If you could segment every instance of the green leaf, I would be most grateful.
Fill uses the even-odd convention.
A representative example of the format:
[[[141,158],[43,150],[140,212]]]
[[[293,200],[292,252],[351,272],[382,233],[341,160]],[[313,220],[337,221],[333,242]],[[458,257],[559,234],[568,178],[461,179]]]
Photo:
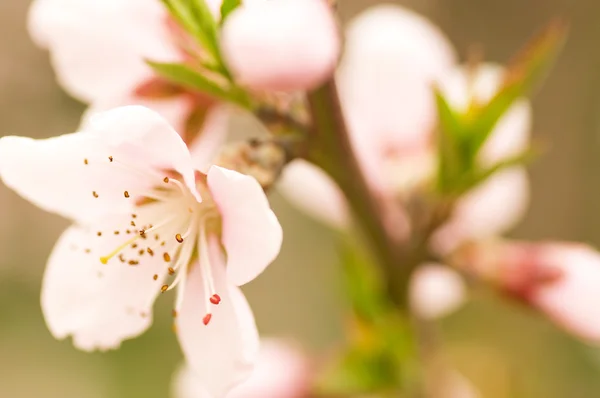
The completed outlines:
[[[217,25],[208,6],[204,0],[161,0],[163,3],[184,29],[194,37],[212,57],[215,61],[220,61],[221,59],[218,41]]]
[[[439,121],[438,132],[438,154],[439,158],[438,169],[438,188],[442,193],[451,190],[453,183],[459,178],[463,171],[467,162],[467,155],[464,150],[465,132],[464,123],[459,114],[454,111],[438,89],[434,90],[438,112]]]
[[[238,7],[241,5],[241,0],[223,0],[220,11],[221,13],[221,22],[222,24],[232,11],[233,11]]]
[[[490,135],[498,121],[517,99],[531,94],[534,89],[544,80],[553,64],[565,41],[567,33],[567,25],[561,20],[556,20],[551,23],[529,42],[508,65],[503,85],[499,91],[486,105],[481,108],[470,118],[471,122],[468,128],[472,137],[470,149],[474,158]]]
[[[249,107],[249,101],[243,91],[235,87],[231,88],[225,88],[204,76],[199,72],[188,66],[183,64],[171,63],[162,63],[147,61],[148,65],[150,65],[157,74],[170,81],[187,88],[205,93],[219,99],[236,103],[245,107]]]
[[[464,182],[458,186],[457,193],[462,193],[474,188],[481,183],[482,183],[495,174],[506,169],[517,166],[522,166],[530,162],[537,157],[539,151],[529,149],[527,150],[506,158],[487,168],[476,172],[467,177]]]

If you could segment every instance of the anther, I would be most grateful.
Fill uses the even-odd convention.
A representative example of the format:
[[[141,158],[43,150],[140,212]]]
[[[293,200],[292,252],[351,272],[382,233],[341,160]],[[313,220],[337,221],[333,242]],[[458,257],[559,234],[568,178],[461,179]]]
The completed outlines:
[[[155,240],[158,240],[156,241],[160,240],[160,236],[157,234],[155,234],[154,238],[155,236]]]
[[[169,285],[168,285],[164,284],[166,285],[161,286],[161,292],[163,293],[167,291],[169,287]]]
[[[210,314],[206,314],[203,319],[203,323],[204,325],[208,325],[212,317],[212,314],[208,313]]]
[[[138,247],[137,243],[133,243],[131,246],[131,248],[135,249],[136,248]]]
[[[133,219],[137,218],[137,215],[136,214],[132,214],[132,218],[135,218]]]
[[[129,198],[130,196],[130,195],[128,191],[124,191],[124,194],[125,198]]]
[[[131,230],[127,229],[126,232],[126,234],[130,234],[131,232]]]
[[[162,180],[166,183],[169,183],[169,179],[170,178],[166,177]]]
[[[145,252],[145,250],[144,249],[140,249],[138,253],[141,257]]]
[[[170,257],[169,253],[165,252],[164,254],[163,252],[163,258],[165,262],[169,262],[171,261],[171,257]]]
[[[102,232],[98,231],[97,234],[98,237],[99,235],[99,238],[102,234]]]
[[[178,313],[177,314],[177,310],[173,309],[172,311],[172,315],[174,318],[177,317]]]
[[[121,253],[118,255],[118,259],[123,263],[127,262],[126,261],[126,258],[125,260],[123,253]]]
[[[99,196],[97,192],[95,191],[92,192],[92,193],[94,197],[94,198],[98,198]]]
[[[91,251],[91,249],[87,248],[86,250],[85,248],[85,253],[90,253]]]
[[[155,280],[155,282],[158,278],[158,274],[154,274],[153,276],[153,280]]]
[[[173,275],[175,274],[175,270],[171,267],[169,267],[168,270],[169,275]]]
[[[85,160],[84,158],[84,164],[87,165],[89,164],[87,157]]]
[[[183,238],[181,235],[182,234],[177,233],[179,234],[176,234],[176,238],[177,242],[182,243],[184,239]]]
[[[131,226],[134,226],[135,228],[136,225],[134,221],[133,220],[130,222]]]
[[[154,254],[153,250],[149,247],[148,246],[147,251],[150,255],[151,256],[155,255]]]
[[[219,295],[217,294],[213,294],[210,298],[209,300],[212,304],[217,305],[221,302],[221,299]]]
[[[114,232],[115,235],[119,235],[120,233],[120,231],[116,230]]]
[[[132,266],[138,265],[139,263],[139,261],[135,260],[129,260],[128,264]]]
[[[141,230],[140,229],[139,234],[143,239],[146,239],[147,238],[146,233],[146,231],[145,230]]]
[[[110,156],[108,158],[110,162],[113,162],[113,158],[114,157]]]

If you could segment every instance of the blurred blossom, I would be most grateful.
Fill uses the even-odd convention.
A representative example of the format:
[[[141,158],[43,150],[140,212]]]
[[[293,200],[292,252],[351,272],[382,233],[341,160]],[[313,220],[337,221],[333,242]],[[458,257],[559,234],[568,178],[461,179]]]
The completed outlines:
[[[309,361],[298,348],[286,341],[275,339],[267,339],[262,341],[255,368],[250,378],[235,388],[228,394],[226,398],[302,398],[307,396],[310,387],[311,369]],[[184,367],[177,372],[173,384],[174,398],[209,398],[204,389],[202,382],[195,377],[189,369]]]
[[[438,231],[433,238],[433,246],[436,251],[444,254],[449,252],[466,240],[472,238],[480,239],[506,232],[522,219],[526,212],[529,201],[529,182],[524,166],[515,166],[498,173],[469,192],[457,203],[451,220]],[[490,137],[483,147],[479,159],[480,165],[489,167],[509,157],[518,155],[528,149],[531,129],[531,108],[529,102],[523,99],[516,102],[498,122]],[[474,70],[468,67],[456,69],[440,81],[441,89],[453,106],[460,111],[467,111],[470,107],[489,100],[493,97],[501,85],[504,71],[500,66],[485,63]]]
[[[536,307],[566,330],[593,343],[600,343],[600,310],[597,304],[600,284],[600,253],[591,247],[576,243],[552,242],[547,243],[505,242],[493,242],[485,244],[475,244],[464,247],[455,254],[459,265],[477,276],[492,282],[508,293]]]
[[[71,95],[90,105],[92,112],[104,111],[117,106],[134,104],[150,107],[165,117],[179,132],[183,133],[195,107],[207,108],[213,101],[202,94],[190,93],[157,77],[145,60],[161,62],[184,62],[189,55],[185,51],[186,35],[171,18],[163,4],[158,0],[35,0],[31,6],[28,23],[30,34],[38,45],[49,50],[54,68],[60,83]],[[210,1],[209,6],[217,12],[221,1]]]
[[[455,271],[445,266],[431,263],[419,266],[412,276],[409,293],[412,310],[419,316],[425,319],[433,319],[445,316],[456,310],[465,301],[466,295],[464,282],[461,276]]]
[[[175,309],[177,333],[188,364],[201,377],[206,388],[215,396],[221,396],[230,388],[249,376],[258,346],[258,336],[252,313],[238,286],[255,278],[278,254],[282,238],[281,228],[259,184],[253,178],[212,165],[207,175],[194,170],[192,156],[179,136],[162,117],[147,108],[130,106],[99,114],[92,118],[86,131],[44,140],[8,136],[0,139],[0,175],[7,186],[40,207],[71,219],[75,223],[60,238],[49,259],[42,288],[42,306],[48,327],[56,338],[62,339],[72,334],[75,346],[85,350],[118,348],[122,340],[137,336],[150,326],[153,303],[159,293],[178,287]]]
[[[279,0],[277,1],[255,1],[239,8],[231,14],[225,22],[222,33],[222,46],[227,63],[240,83],[254,90],[279,91],[309,90],[316,87],[327,79],[335,68],[340,50],[340,40],[334,16],[326,0]]]
[[[337,75],[341,99],[356,155],[371,187],[387,197],[403,199],[423,190],[434,180],[437,166],[437,153],[433,135],[437,122],[432,86],[436,82],[456,109],[465,112],[471,107],[488,100],[496,93],[502,81],[503,68],[485,63],[475,68],[456,66],[454,51],[448,41],[438,29],[423,17],[397,6],[386,5],[371,8],[353,20],[347,30],[347,47]],[[501,233],[512,227],[523,216],[529,199],[528,180],[523,167],[514,167],[499,173],[469,192],[457,203],[453,218],[434,235],[432,245],[437,252],[445,254],[467,239],[477,236],[489,236]],[[340,226],[340,214],[346,215],[338,187],[328,187],[332,182],[320,169],[297,162],[289,165],[283,177],[282,189],[292,202],[297,202],[299,187],[316,199],[301,202],[300,207],[317,206],[310,213]],[[488,167],[510,156],[514,156],[528,148],[531,120],[531,112],[528,101],[520,100],[501,118],[481,152],[480,165]]]

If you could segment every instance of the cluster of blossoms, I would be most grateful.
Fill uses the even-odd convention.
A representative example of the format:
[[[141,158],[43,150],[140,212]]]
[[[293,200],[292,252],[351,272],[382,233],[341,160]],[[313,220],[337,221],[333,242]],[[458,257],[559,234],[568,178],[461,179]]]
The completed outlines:
[[[600,315],[591,300],[600,281],[600,253],[580,244],[508,242],[498,237],[522,218],[529,198],[528,179],[522,163],[513,160],[529,149],[531,118],[529,102],[519,96],[498,117],[478,147],[471,151],[467,170],[493,170],[461,191],[440,191],[448,196],[440,202],[436,189],[449,167],[442,159],[445,146],[438,132],[445,121],[440,111],[440,97],[455,115],[470,115],[495,99],[505,86],[510,72],[498,65],[475,63],[459,65],[455,50],[441,32],[423,17],[396,6],[376,6],[355,18],[345,29],[345,49],[341,57],[341,34],[330,3],[324,0],[222,0],[35,0],[30,13],[29,28],[36,43],[49,50],[58,80],[70,94],[89,105],[78,132],[44,140],[15,137],[0,138],[0,176],[5,184],[36,205],[74,221],[58,241],[48,261],[42,292],[42,307],[49,330],[59,339],[72,336],[74,344],[83,350],[112,349],[145,331],[151,324],[153,303],[158,296],[177,287],[173,316],[187,366],[178,373],[175,394],[181,397],[307,397],[313,371],[305,358],[278,340],[267,342],[259,353],[259,338],[251,309],[238,287],[255,279],[279,254],[283,233],[264,192],[274,185],[296,205],[345,234],[362,218],[347,185],[364,179],[363,195],[372,199],[385,236],[398,247],[412,247],[415,235],[424,238],[406,281],[411,310],[424,319],[438,318],[456,308],[466,297],[463,274],[481,280],[545,312],[567,330],[593,341],[600,340]],[[357,174],[342,178],[327,168],[330,158],[318,141],[315,92],[335,79],[348,147],[346,156],[355,160]],[[230,120],[245,109],[255,114],[272,134],[246,145],[232,147],[227,136]],[[465,386],[454,397],[477,396]],[[395,268],[407,267],[399,255]]]

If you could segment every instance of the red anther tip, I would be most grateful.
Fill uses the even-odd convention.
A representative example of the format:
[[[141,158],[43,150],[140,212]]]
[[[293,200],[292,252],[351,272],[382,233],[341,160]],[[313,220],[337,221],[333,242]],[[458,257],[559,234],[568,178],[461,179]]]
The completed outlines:
[[[212,314],[209,313],[204,316],[203,321],[204,325],[208,325],[212,317]]]
[[[215,305],[218,305],[221,301],[221,299],[219,295],[217,294],[213,294],[210,298],[210,302]]]

